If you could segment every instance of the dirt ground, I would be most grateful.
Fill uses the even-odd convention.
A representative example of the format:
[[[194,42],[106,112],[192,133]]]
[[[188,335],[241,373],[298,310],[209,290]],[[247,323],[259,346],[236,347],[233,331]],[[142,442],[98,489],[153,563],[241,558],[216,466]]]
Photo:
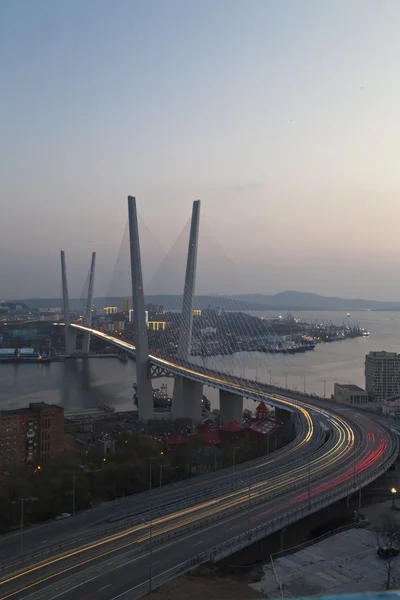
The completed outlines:
[[[163,586],[151,594],[151,598],[158,600],[176,599],[183,600],[233,600],[257,600],[264,597],[262,594],[253,590],[249,587],[249,583],[260,578],[258,573],[253,575],[249,573],[241,577],[236,577],[228,575],[221,575],[211,569],[203,568],[196,574],[182,576]],[[149,594],[146,598],[150,598]]]

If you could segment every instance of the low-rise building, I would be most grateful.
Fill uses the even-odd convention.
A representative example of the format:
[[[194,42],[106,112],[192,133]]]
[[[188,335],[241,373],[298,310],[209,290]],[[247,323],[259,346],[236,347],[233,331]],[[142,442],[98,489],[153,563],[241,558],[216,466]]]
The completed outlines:
[[[368,395],[367,391],[356,385],[352,384],[344,384],[334,383],[334,397],[335,401],[341,403],[351,405],[364,405],[368,404]]]

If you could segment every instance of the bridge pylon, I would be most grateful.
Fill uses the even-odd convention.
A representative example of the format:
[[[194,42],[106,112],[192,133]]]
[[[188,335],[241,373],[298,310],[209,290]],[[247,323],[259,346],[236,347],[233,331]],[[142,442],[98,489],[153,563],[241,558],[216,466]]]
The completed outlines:
[[[89,277],[89,282],[88,293],[85,310],[85,326],[91,329],[92,317],[92,307],[93,297],[94,279],[96,259],[96,252],[92,252],[92,256]],[[90,332],[85,332],[83,337],[82,346],[82,351],[84,354],[88,354],[90,349]]]
[[[150,376],[149,349],[148,342],[147,328],[145,316],[143,282],[137,214],[135,197],[129,196],[128,201],[129,224],[131,271],[133,310],[133,321],[135,334],[136,360],[137,391],[139,419],[146,422],[154,416],[154,407],[152,387]]]
[[[177,357],[181,360],[189,362],[192,336],[193,314],[197,261],[199,228],[200,214],[200,200],[195,200],[193,205],[188,250],[182,305],[181,319],[177,352]],[[201,421],[201,404],[203,393],[203,384],[176,376],[174,382],[174,389],[172,403],[172,415],[174,419],[181,418],[187,418],[192,420],[192,422],[197,423]]]
[[[64,320],[65,350],[66,354],[73,354],[76,350],[76,331],[71,328],[71,320],[70,311],[68,290],[67,275],[65,253],[62,249],[61,254],[61,263],[62,285]]]

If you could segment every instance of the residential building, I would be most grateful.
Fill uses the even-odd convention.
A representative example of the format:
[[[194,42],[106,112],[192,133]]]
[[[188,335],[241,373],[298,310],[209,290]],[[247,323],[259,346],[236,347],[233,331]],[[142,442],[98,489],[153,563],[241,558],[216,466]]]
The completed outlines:
[[[63,452],[64,448],[64,411],[62,407],[39,402],[30,404],[28,408],[17,409],[0,411],[0,463],[5,464],[9,462],[17,461],[40,464],[45,462]]]
[[[122,302],[122,312],[125,314],[129,314],[129,313],[132,309],[132,300],[130,299],[123,299]]]
[[[335,401],[340,403],[352,405],[363,405],[368,404],[368,395],[367,391],[356,385],[352,384],[344,384],[334,383],[334,397]]]
[[[374,351],[366,355],[365,364],[365,372],[366,390],[372,402],[381,403],[400,395],[400,355],[394,352],[378,351]]]
[[[167,323],[168,322],[162,321],[148,321],[147,324],[147,328],[154,331],[163,331],[166,329]]]

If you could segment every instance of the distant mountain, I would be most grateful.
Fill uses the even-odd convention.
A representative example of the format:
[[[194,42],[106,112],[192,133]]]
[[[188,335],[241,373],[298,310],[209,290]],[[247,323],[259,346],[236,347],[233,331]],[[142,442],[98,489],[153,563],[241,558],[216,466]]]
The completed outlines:
[[[261,306],[265,310],[348,310],[400,310],[400,302],[384,302],[372,300],[356,299],[345,299],[338,297],[327,297],[317,294],[292,291],[285,291],[273,295],[253,294],[244,294],[232,296],[234,299],[243,302],[247,302]]]
[[[243,294],[230,296],[206,295],[196,296],[195,307],[203,310],[209,306],[214,308],[218,306],[226,310],[247,311],[274,310],[284,311],[307,310],[342,310],[346,311],[357,310],[400,310],[400,302],[384,302],[372,300],[356,299],[345,299],[338,297],[327,297],[317,294],[292,291],[285,291],[273,295],[255,294]],[[181,310],[182,295],[150,295],[145,297],[145,302],[163,306],[167,310]],[[53,308],[62,306],[62,299],[50,299],[28,299],[18,300],[18,303],[23,303],[32,308]],[[122,309],[122,297],[98,297],[94,299],[94,303],[97,308],[102,308],[107,305],[114,305]],[[83,303],[81,299],[70,299],[71,309],[83,309]]]
[[[195,305],[196,308],[203,310],[210,306],[214,308],[219,307],[233,311],[254,311],[261,310],[265,307],[252,302],[239,300],[233,297],[221,296],[213,296],[196,296]],[[165,310],[181,310],[182,302],[182,295],[150,295],[145,297],[146,304],[162,305]],[[26,299],[19,302],[24,302],[31,308],[49,308],[62,307],[62,299],[52,298],[48,299]],[[107,305],[116,306],[121,310],[124,297],[96,297],[93,302],[97,308],[102,308]],[[70,306],[71,310],[82,310],[84,303],[79,299],[70,299]]]

